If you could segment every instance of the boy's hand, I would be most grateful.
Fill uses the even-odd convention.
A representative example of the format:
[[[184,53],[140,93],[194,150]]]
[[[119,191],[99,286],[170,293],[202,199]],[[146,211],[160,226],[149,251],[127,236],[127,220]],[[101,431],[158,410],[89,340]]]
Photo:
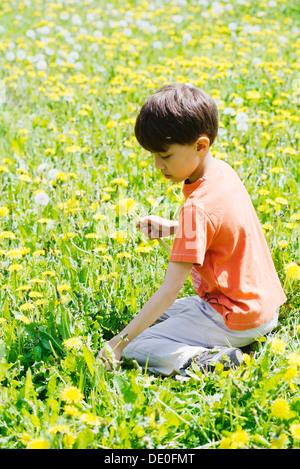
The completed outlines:
[[[178,222],[170,220],[157,216],[153,216],[149,215],[151,216],[146,216],[140,219],[137,223],[138,227],[143,234],[147,236],[151,239],[154,239],[163,237],[167,237],[171,235],[175,234],[178,226]]]
[[[100,352],[98,356],[101,360],[101,357],[105,362],[105,368],[107,371],[111,371],[113,362],[118,364],[120,361],[122,351],[118,350],[117,348],[113,350],[109,351],[104,347],[103,347]]]

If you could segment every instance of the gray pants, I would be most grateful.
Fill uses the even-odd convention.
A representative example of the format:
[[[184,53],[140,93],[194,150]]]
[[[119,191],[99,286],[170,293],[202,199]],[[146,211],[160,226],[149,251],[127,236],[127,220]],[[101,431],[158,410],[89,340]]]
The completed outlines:
[[[123,351],[123,356],[134,359],[143,367],[147,366],[149,371],[167,376],[180,373],[181,369],[186,367],[192,357],[208,349],[222,347],[242,347],[248,345],[272,330],[277,325],[278,317],[278,310],[270,320],[259,327],[245,330],[231,330],[225,325],[223,317],[208,303],[204,301],[197,295],[176,300],[172,306],[151,326],[134,339]]]

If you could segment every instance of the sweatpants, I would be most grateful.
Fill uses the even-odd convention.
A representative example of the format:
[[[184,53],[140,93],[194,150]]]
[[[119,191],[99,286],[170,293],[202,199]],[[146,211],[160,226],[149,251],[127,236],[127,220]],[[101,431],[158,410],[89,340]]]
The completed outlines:
[[[187,367],[193,357],[209,349],[224,347],[244,347],[268,333],[278,324],[278,309],[270,320],[258,327],[245,330],[232,330],[227,327],[222,316],[207,302],[202,300],[198,295],[177,299],[154,324],[143,332],[128,344],[123,350],[122,356],[136,360],[142,367],[146,367],[151,372],[167,376],[180,374],[182,370]]]

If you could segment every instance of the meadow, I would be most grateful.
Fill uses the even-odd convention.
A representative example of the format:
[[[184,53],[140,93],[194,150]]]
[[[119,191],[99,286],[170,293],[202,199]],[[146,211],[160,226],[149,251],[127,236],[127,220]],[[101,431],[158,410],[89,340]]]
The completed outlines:
[[[247,1],[175,0],[126,1],[78,0],[16,0],[1,2],[0,11],[0,341],[0,448],[17,449],[128,449],[243,448],[248,449],[299,448],[300,444],[300,293],[299,198],[300,11],[298,0]],[[213,373],[194,372],[188,381],[158,377],[129,362],[108,371],[96,357],[104,343],[124,327],[162,283],[169,253],[160,244],[145,237],[136,229],[134,213],[121,209],[133,203],[137,215],[152,214],[176,218],[183,200],[180,185],[169,183],[154,169],[152,157],[139,147],[133,134],[136,114],[148,95],[168,83],[188,83],[206,90],[217,102],[220,119],[219,135],[213,146],[213,155],[228,162],[236,170],[248,190],[260,220],[288,300],[280,311],[279,325],[270,336],[255,343],[238,369],[228,372],[220,367]],[[179,295],[195,294],[190,278]]]

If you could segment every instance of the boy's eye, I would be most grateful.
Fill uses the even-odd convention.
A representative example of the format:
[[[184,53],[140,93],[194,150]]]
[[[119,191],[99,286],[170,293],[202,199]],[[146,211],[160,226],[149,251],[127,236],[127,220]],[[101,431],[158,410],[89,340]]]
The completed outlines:
[[[172,155],[168,155],[164,156],[161,156],[162,159],[166,159],[170,157]]]

